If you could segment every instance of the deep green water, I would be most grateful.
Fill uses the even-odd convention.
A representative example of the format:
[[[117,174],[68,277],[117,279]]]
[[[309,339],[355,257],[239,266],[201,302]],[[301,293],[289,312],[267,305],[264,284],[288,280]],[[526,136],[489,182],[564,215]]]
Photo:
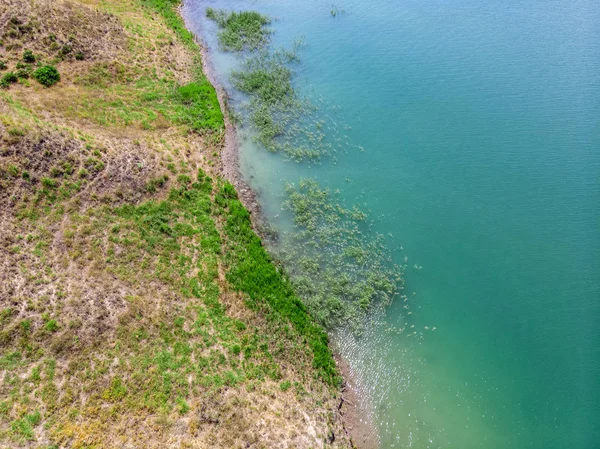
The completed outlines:
[[[319,164],[295,163],[264,151],[247,138],[241,149],[242,172],[259,194],[267,219],[281,227],[289,226],[281,212],[284,183],[311,175],[368,211],[397,263],[408,257],[405,291],[412,313],[407,321],[401,298],[388,310],[384,320],[406,332],[388,333],[386,324],[373,327],[360,341],[341,336],[337,341],[373,403],[382,447],[592,449],[600,449],[600,5],[596,0],[566,1],[384,0],[374,3],[346,0],[333,4],[316,0],[275,1],[189,0],[184,11],[194,32],[200,33],[211,50],[211,62],[224,86],[238,59],[217,50],[215,25],[204,18],[204,7],[259,11],[274,18],[273,46],[288,45],[301,36],[306,44],[296,68],[295,88],[316,103],[349,142],[364,147],[364,153],[353,147]]]

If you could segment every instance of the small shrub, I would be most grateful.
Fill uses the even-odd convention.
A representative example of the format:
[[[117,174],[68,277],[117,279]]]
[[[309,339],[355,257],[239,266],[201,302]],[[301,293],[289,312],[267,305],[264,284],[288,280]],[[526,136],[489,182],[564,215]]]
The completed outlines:
[[[15,72],[16,76],[20,79],[27,79],[30,77],[31,71],[28,69],[20,69]]]
[[[169,179],[167,175],[163,175],[155,178],[150,179],[146,185],[146,189],[147,191],[152,193],[156,192],[157,189],[163,187],[168,180]]]
[[[33,74],[34,78],[41,84],[47,87],[49,87],[57,83],[60,79],[60,75],[58,71],[55,67],[51,66],[42,66],[36,70]]]
[[[8,172],[11,176],[16,177],[18,177],[20,173],[20,171],[18,167],[12,164],[8,166]]]
[[[31,320],[22,320],[20,324],[23,331],[26,333],[31,329]]]
[[[286,391],[291,387],[291,382],[288,380],[281,383],[280,386],[281,391],[285,392]]]
[[[42,185],[47,188],[55,188],[58,186],[58,182],[56,180],[49,178],[45,177],[41,179],[41,181]]]
[[[19,80],[18,79],[17,75],[13,72],[7,72],[0,80],[0,88],[8,88],[10,84],[15,83]]]
[[[44,325],[45,329],[51,332],[54,332],[58,330],[59,326],[56,320],[50,320]]]
[[[28,63],[33,63],[36,61],[36,57],[31,50],[25,50],[23,54],[23,61],[27,62]]]
[[[85,55],[81,52],[77,52],[75,55],[75,59],[80,61],[85,59]]]
[[[4,60],[0,60],[0,70],[5,70],[7,67],[7,65],[5,61]]]

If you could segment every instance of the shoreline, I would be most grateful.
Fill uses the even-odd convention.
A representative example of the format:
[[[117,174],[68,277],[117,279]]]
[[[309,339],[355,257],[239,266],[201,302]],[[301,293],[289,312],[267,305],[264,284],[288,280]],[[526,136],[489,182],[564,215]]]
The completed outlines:
[[[214,68],[211,64],[208,50],[201,37],[192,31],[185,13],[187,1],[184,0],[177,9],[186,27],[192,34],[200,50],[203,73],[216,90],[217,98],[223,114],[225,129],[223,149],[220,154],[218,171],[221,176],[229,181],[235,188],[241,203],[250,211],[252,225],[260,237],[265,238],[260,231],[260,225],[263,221],[261,209],[256,192],[249,186],[241,174],[239,162],[239,152],[240,144],[237,129],[231,121],[227,106],[229,99],[227,92],[217,79]]]
[[[200,49],[203,72],[216,91],[219,104],[222,110],[225,126],[225,140],[219,161],[219,173],[234,186],[242,203],[250,213],[250,220],[255,231],[261,239],[267,238],[261,230],[264,220],[257,193],[246,182],[240,170],[239,155],[240,143],[237,129],[230,118],[227,106],[229,98],[227,91],[218,81],[215,68],[211,64],[209,51],[201,36],[197,35],[189,26],[189,21],[185,11],[188,0],[183,0],[177,9],[186,27],[192,34]],[[358,389],[352,375],[350,365],[338,352],[334,351],[334,358],[343,380],[340,390],[340,400],[334,413],[351,443],[357,449],[379,449],[377,430],[370,414],[363,412],[360,407],[365,401]]]
[[[346,433],[349,437],[354,447],[358,449],[379,449],[379,440],[375,423],[374,424],[372,414],[364,412],[362,408],[368,400],[357,388],[357,383],[352,373],[349,363],[339,353],[335,352],[334,357],[337,366],[344,380],[343,384],[340,390],[341,395],[337,413]]]

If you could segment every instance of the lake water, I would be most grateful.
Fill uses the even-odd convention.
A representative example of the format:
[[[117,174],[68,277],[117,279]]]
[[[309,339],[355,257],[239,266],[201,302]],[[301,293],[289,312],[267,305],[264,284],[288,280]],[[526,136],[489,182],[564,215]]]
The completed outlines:
[[[183,11],[211,50],[210,60],[221,82],[239,99],[229,82],[229,72],[239,65],[239,57],[217,51],[216,25],[205,18],[205,7],[258,11],[273,18],[272,46],[289,46],[299,37],[305,42],[295,69],[294,87],[304,96],[324,105],[322,114],[330,116],[352,148],[318,164],[296,163],[265,151],[247,138],[240,153],[243,174],[258,192],[268,220],[285,227],[280,219],[284,183],[310,175],[333,189],[340,189],[344,200],[368,210],[377,231],[387,236],[387,247],[397,263],[408,257],[405,285],[416,335],[389,333],[385,325],[376,326],[357,342],[341,341],[342,349],[371,398],[382,448],[481,448],[600,449],[600,4],[595,0],[490,0],[383,0],[373,3],[356,0],[329,2],[314,0],[188,0]],[[387,310],[385,321],[394,326],[405,303],[399,300]]]

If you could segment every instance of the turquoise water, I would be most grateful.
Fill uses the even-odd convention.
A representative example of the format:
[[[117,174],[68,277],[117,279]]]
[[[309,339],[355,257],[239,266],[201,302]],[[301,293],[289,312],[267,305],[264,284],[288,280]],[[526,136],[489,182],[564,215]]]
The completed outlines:
[[[234,56],[218,52],[215,25],[203,19],[205,6],[237,10],[252,9],[277,19],[273,24],[273,46],[289,45],[300,36],[305,43],[294,78],[297,90],[320,105],[348,141],[365,148],[364,153],[353,148],[319,164],[298,164],[264,151],[247,138],[240,153],[243,174],[259,194],[267,219],[280,226],[283,183],[311,175],[369,211],[377,231],[388,236],[387,245],[398,264],[408,256],[405,291],[411,305],[410,323],[417,335],[389,333],[379,325],[358,341],[342,337],[338,343],[371,398],[382,447],[600,449],[600,5],[594,1],[552,1],[386,0],[371,4],[352,0],[335,3],[312,0],[188,1],[184,12],[211,50],[211,61],[221,82],[228,87],[228,72],[239,63]],[[385,321],[397,325],[405,302],[399,299],[387,312]]]

